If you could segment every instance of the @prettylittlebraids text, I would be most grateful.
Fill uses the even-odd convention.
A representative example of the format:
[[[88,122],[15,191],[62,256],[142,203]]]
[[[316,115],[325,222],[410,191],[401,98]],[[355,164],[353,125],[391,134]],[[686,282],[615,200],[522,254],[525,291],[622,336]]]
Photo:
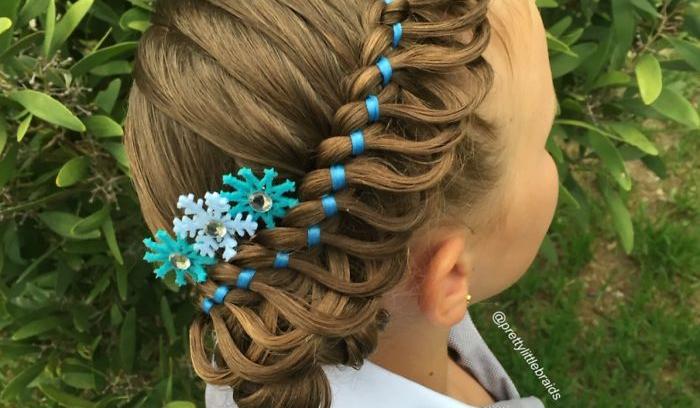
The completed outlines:
[[[561,398],[560,390],[556,388],[556,384],[552,382],[544,372],[544,368],[538,364],[538,360],[533,354],[530,349],[524,346],[524,342],[510,326],[505,315],[502,311],[496,311],[492,316],[492,320],[496,326],[504,331],[513,344],[513,350],[519,353],[545,388],[553,400],[557,400]]]

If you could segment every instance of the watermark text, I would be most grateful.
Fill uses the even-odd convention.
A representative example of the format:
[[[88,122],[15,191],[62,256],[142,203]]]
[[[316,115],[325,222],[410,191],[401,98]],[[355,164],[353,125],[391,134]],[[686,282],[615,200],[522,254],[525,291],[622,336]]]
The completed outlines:
[[[511,327],[507,320],[505,313],[501,311],[496,311],[492,316],[493,323],[505,333],[511,341],[513,346],[513,350],[519,353],[523,358],[526,363],[541,382],[553,400],[557,400],[561,398],[560,390],[556,387],[556,383],[552,382],[544,372],[544,367],[541,367],[537,359],[533,354],[531,350],[525,346],[524,342]]]

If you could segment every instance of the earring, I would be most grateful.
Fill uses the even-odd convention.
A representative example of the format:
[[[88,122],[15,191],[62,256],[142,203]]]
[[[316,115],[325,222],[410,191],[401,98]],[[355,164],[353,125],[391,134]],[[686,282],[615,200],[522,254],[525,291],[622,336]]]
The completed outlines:
[[[469,294],[467,294],[465,298],[466,300],[466,306],[468,307],[470,304],[472,296]]]

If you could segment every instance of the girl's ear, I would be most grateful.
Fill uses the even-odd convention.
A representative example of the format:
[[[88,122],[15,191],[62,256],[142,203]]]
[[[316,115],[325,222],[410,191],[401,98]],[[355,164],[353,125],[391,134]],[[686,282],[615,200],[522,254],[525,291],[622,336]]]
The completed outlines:
[[[417,279],[416,283],[419,295],[419,302],[420,310],[431,323],[443,327],[450,327],[462,320],[466,312],[467,304],[467,296],[469,292],[468,273],[472,266],[465,250],[467,239],[463,231],[453,231],[447,234],[442,233],[440,239],[435,239],[427,247],[423,247],[417,255],[418,264],[414,264]]]

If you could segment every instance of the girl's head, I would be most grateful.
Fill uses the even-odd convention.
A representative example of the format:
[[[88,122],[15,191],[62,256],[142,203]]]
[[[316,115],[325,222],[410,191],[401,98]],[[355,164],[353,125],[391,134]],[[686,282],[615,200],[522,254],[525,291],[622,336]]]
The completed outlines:
[[[444,327],[464,313],[464,303],[456,303],[470,290],[476,299],[496,294],[516,280],[526,270],[549,223],[556,196],[556,171],[543,146],[552,112],[551,81],[537,65],[523,74],[521,54],[506,55],[489,46],[490,28],[485,0],[312,0],[169,0],[159,2],[152,24],[142,38],[137,57],[126,127],[125,142],[144,216],[151,230],[170,228],[179,194],[221,190],[221,176],[247,166],[259,174],[273,166],[283,178],[295,180],[300,201],[275,228],[260,229],[252,240],[240,244],[236,258],[209,268],[207,282],[196,286],[199,300],[211,296],[220,284],[234,284],[241,269],[248,267],[258,270],[249,290],[232,289],[222,304],[195,318],[190,331],[192,361],[197,374],[209,383],[233,385],[235,401],[242,407],[309,407],[330,405],[330,391],[321,367],[325,364],[359,365],[375,348],[387,317],[415,305],[423,320]],[[339,214],[326,218],[321,199],[332,191],[329,167],[340,162],[345,166],[347,188],[335,193]],[[354,155],[349,135],[359,128],[365,133],[365,152]],[[321,227],[321,245],[307,249],[307,228],[313,224]],[[378,95],[379,119],[373,124],[364,101],[368,95]],[[389,60],[394,72],[387,84],[376,64],[382,55]],[[543,38],[533,37],[542,43],[528,51],[529,63],[542,65]],[[272,268],[277,251],[291,252],[288,269]],[[411,299],[386,302],[388,298],[409,287]],[[393,45],[397,22],[403,32],[397,47]],[[524,94],[524,81],[541,81]],[[487,63],[483,53],[493,54],[493,64]]]

